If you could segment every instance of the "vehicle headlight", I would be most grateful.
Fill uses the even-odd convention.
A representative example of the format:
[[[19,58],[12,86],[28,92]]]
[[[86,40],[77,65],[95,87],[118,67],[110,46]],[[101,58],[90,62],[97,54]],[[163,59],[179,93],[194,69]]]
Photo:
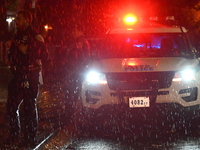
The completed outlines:
[[[177,82],[175,81],[183,81],[181,80],[185,81],[189,81],[197,79],[195,77],[195,75],[197,71],[194,69],[187,69],[185,70],[176,72],[174,77],[173,80],[173,81]]]
[[[100,73],[95,71],[91,71],[87,73],[86,76],[86,82],[87,82],[91,84],[107,84],[107,82],[105,74]]]

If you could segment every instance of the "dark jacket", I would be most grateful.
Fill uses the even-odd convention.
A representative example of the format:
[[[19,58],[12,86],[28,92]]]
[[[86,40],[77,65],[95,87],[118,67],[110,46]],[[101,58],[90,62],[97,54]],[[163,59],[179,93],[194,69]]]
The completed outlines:
[[[39,75],[39,73],[41,70],[42,64],[47,65],[49,59],[49,55],[47,49],[46,49],[43,37],[34,30],[33,30],[31,26],[29,26],[24,32],[20,32],[18,31],[15,35],[10,48],[8,57],[11,69],[11,71],[14,76],[18,76],[19,78],[22,76],[27,74],[32,78],[38,79]],[[21,44],[28,45],[27,54],[23,54],[18,48],[19,44]]]
[[[77,66],[81,67],[80,66],[87,64],[88,61],[90,57],[90,45],[86,38],[84,36],[80,36],[80,37],[71,40],[70,43],[71,44],[67,55],[68,57],[68,64],[72,66],[72,68],[76,68]]]

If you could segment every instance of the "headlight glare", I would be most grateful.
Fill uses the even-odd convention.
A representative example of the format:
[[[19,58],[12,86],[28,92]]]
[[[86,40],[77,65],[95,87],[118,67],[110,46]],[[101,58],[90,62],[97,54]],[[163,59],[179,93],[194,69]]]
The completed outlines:
[[[183,81],[181,80],[185,81],[188,81],[195,80],[195,70],[191,69],[187,69],[185,70],[176,72],[174,77],[173,80],[174,81]]]
[[[107,84],[107,82],[106,78],[104,74],[93,71],[90,71],[86,76],[86,82],[90,83],[91,84]]]
[[[190,80],[194,80],[195,78],[195,74],[194,70],[188,69],[189,70],[185,70],[181,72],[181,73],[183,80],[190,81]]]

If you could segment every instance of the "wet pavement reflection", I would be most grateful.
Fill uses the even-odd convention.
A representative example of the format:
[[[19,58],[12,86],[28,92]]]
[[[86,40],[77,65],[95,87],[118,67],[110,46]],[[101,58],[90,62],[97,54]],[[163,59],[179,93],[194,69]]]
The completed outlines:
[[[149,150],[153,149],[168,150],[188,150],[192,149],[196,150],[200,149],[200,139],[199,128],[194,126],[189,126],[185,125],[179,126],[181,124],[180,120],[174,120],[174,122],[169,121],[165,122],[166,126],[170,126],[167,128],[160,126],[158,120],[154,120],[157,124],[150,124],[150,120],[146,119],[140,119],[136,122],[127,117],[120,118],[119,120],[113,119],[113,120],[105,115],[102,116],[102,118],[106,118],[105,120],[99,119],[89,121],[93,121],[88,128],[88,124],[84,124],[86,118],[83,116],[83,112],[80,111],[70,119],[66,127],[58,131],[56,135],[49,140],[43,148],[44,150],[51,149],[67,149],[86,150],[101,150],[103,149],[110,150],[114,149],[119,150]],[[146,125],[149,121],[149,126]],[[165,123],[161,121],[163,124]],[[189,120],[184,121],[190,121]],[[126,122],[126,124],[123,123]]]
[[[132,110],[126,111],[118,111],[121,110],[126,110],[122,107],[117,109],[119,110],[104,109],[99,112],[95,112],[89,113],[82,109],[79,102],[75,103],[72,105],[74,112],[69,115],[68,110],[64,89],[65,83],[62,81],[49,81],[48,84],[41,86],[40,93],[38,100],[39,122],[39,132],[38,134],[41,141],[49,136],[51,137],[45,141],[37,149],[47,150],[52,149],[52,150],[57,149],[96,150],[104,150],[102,149],[111,150],[115,149],[118,150],[149,150],[153,149],[168,150],[196,150],[200,149],[200,132],[198,124],[200,123],[199,114],[196,114],[197,118],[194,122],[190,120],[190,113],[189,115],[189,119],[184,118],[185,112],[183,111],[178,114],[174,112],[170,112],[166,117],[164,111],[160,113],[151,111],[151,114],[147,110],[132,112]],[[5,65],[0,72],[1,75],[0,94],[0,149],[3,149],[3,142],[7,135],[8,129],[7,118],[5,108],[6,97],[7,91],[6,87],[9,79],[9,73],[8,69]],[[151,117],[152,114],[159,116],[157,119]],[[26,114],[22,111],[22,117]],[[24,149],[22,147],[17,149]]]
[[[62,127],[67,119],[65,109],[65,100],[63,97],[63,92],[61,87],[60,82],[56,82],[50,81],[49,82],[41,86],[39,96],[37,101],[39,118],[39,124],[38,139],[39,143],[43,141],[46,138],[57,130],[57,129]],[[0,149],[10,149],[9,146],[6,148],[4,148],[4,142],[6,139],[8,135],[9,131],[8,118],[6,112],[7,89],[7,87],[9,80],[11,76],[8,66],[0,63],[0,116]],[[23,123],[23,119],[26,114],[21,108],[20,110],[22,127],[22,131],[21,136],[23,136],[24,127]],[[25,149],[27,148],[20,147],[16,147],[13,149]]]

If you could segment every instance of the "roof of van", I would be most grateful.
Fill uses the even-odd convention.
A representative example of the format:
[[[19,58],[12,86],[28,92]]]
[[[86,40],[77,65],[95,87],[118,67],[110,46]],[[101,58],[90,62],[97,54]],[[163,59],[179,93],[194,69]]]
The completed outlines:
[[[186,33],[187,31],[184,27],[176,25],[170,22],[165,23],[161,23],[156,21],[144,21],[142,22],[136,22],[135,24],[131,25],[127,25],[120,23],[122,24],[116,24],[118,25],[114,27],[109,30],[108,31],[106,34],[120,34],[137,33]]]

